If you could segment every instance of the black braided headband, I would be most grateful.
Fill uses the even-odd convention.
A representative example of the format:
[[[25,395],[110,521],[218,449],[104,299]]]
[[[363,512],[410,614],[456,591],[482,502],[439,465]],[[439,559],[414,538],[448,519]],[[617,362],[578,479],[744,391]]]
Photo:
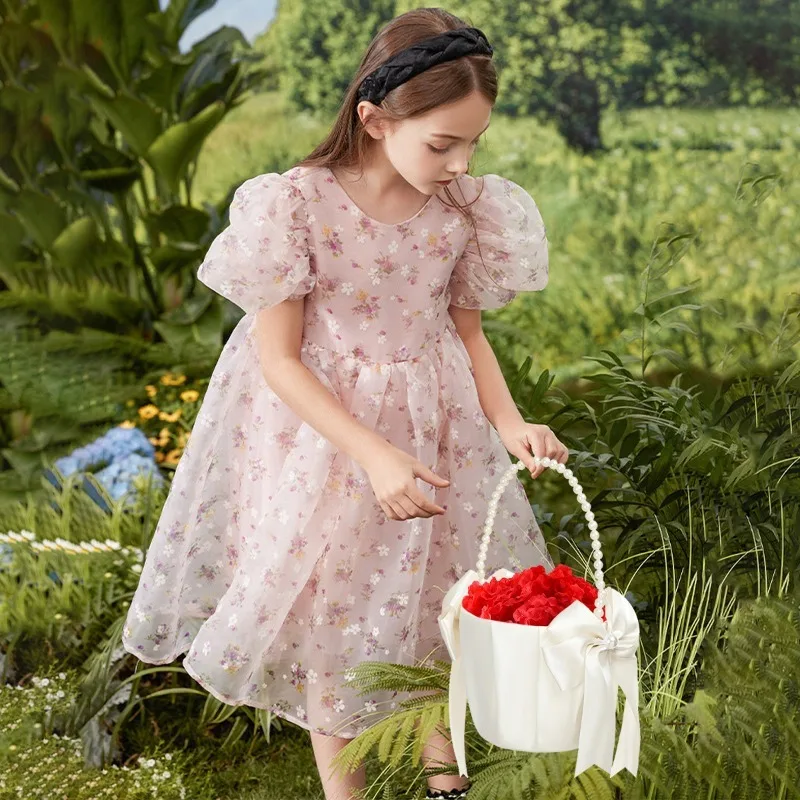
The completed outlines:
[[[474,27],[465,27],[446,32],[420,41],[394,55],[378,68],[364,78],[359,88],[357,102],[366,100],[377,105],[392,90],[418,74],[437,64],[467,55],[478,54],[493,55],[493,49],[483,32]]]

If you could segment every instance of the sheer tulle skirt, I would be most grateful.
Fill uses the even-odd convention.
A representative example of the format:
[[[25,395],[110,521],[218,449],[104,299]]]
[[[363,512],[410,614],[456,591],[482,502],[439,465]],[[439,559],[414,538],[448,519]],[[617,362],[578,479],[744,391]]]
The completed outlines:
[[[416,359],[388,364],[363,363],[312,344],[303,351],[303,362],[358,420],[451,481],[443,490],[417,479],[419,489],[448,510],[445,515],[402,521],[387,520],[361,467],[306,424],[270,390],[259,371],[242,366],[258,364],[252,318],[247,315],[225,347],[246,351],[218,363],[151,543],[123,633],[123,646],[147,663],[167,664],[183,653],[186,671],[222,702],[265,708],[308,729],[351,738],[392,710],[400,699],[389,693],[360,696],[349,680],[349,668],[366,660],[411,664],[449,658],[439,633],[437,619],[445,592],[475,562],[490,495],[511,458],[481,410],[466,348],[448,325],[435,346]],[[518,482],[504,492],[486,570],[512,566],[512,553],[523,567],[552,563],[522,487]]]

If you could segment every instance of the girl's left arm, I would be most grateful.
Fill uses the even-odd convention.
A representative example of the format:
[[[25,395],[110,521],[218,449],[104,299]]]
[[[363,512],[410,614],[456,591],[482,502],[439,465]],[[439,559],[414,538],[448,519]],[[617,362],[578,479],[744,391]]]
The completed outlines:
[[[506,383],[495,354],[481,326],[481,309],[466,309],[450,305],[449,313],[471,359],[480,403],[488,420],[495,428],[508,451],[522,461],[535,479],[545,468],[534,464],[532,456],[547,457],[566,464],[569,455],[568,450],[557,438],[548,425],[527,423],[520,413]]]

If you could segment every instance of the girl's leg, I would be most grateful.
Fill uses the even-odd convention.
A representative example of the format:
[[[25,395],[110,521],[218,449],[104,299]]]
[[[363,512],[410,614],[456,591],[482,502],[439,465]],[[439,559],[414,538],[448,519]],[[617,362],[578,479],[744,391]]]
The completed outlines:
[[[310,732],[311,741],[326,800],[352,800],[356,799],[355,789],[363,789],[365,785],[365,765],[361,765],[355,772],[344,775],[340,775],[338,771],[334,771],[331,765],[331,760],[351,739]]]
[[[441,728],[432,734],[423,748],[423,762],[426,768],[438,767],[455,763],[456,758],[450,738]],[[454,789],[466,789],[469,785],[469,779],[458,775],[437,775],[428,779],[428,785],[430,789],[450,791]]]

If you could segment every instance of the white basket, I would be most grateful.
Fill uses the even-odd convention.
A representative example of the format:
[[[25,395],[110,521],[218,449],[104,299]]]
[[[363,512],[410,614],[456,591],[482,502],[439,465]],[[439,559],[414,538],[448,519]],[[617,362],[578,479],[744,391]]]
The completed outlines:
[[[486,553],[501,495],[518,470],[526,469],[521,461],[511,465],[503,475],[491,499],[480,548],[477,571],[469,570],[446,594],[438,624],[452,660],[449,700],[450,727],[460,775],[467,776],[464,741],[464,730],[467,701],[478,733],[491,743],[506,749],[535,753],[557,752],[578,749],[575,776],[594,764],[613,775],[625,767],[635,775],[638,769],[640,734],[638,714],[638,673],[636,653],[639,645],[639,624],[633,607],[621,593],[605,586],[601,546],[594,515],[580,485],[566,466],[547,458],[534,457],[535,462],[562,474],[571,484],[589,525],[598,595],[593,612],[578,600],[558,614],[548,626],[534,626],[483,619],[464,609],[461,604],[471,584],[515,574],[503,568],[487,578],[485,574]],[[625,701],[621,733],[614,757],[618,687],[623,689]]]

